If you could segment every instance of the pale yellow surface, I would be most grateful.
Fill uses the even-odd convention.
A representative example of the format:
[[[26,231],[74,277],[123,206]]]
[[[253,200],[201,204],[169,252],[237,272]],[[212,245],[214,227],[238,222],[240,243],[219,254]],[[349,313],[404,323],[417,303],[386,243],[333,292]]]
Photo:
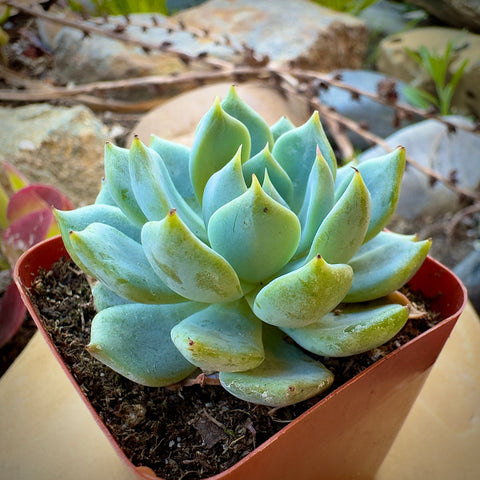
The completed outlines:
[[[0,480],[98,480],[102,479],[129,480],[133,478],[97,426],[41,337],[37,333],[25,350],[0,381]],[[472,480],[480,478],[480,322],[470,304],[459,320],[424,387],[393,447],[375,480]]]

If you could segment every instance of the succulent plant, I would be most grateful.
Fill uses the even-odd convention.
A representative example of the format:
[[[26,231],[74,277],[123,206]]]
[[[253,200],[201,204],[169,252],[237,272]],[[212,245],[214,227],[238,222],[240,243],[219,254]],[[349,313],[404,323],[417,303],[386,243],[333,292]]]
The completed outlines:
[[[53,186],[42,184],[32,184],[11,164],[4,162],[3,167],[8,188],[0,187],[0,269],[8,275],[8,285],[0,298],[0,348],[10,340],[20,327],[25,317],[26,309],[15,284],[12,280],[9,272],[23,252],[35,244],[45,239],[60,233],[51,207],[70,209],[74,207],[66,196]]]
[[[408,318],[408,308],[387,296],[405,284],[419,270],[432,242],[383,230],[396,207],[405,163],[404,148],[357,165],[353,163],[339,167],[316,112],[297,129],[285,117],[270,128],[260,116],[240,98],[233,86],[224,100],[217,99],[197,127],[191,148],[153,136],[148,147],[135,137],[129,150],[107,143],[105,151],[105,176],[96,204],[65,212],[55,211],[67,250],[75,262],[87,273],[99,281],[92,287],[97,313],[92,323],[89,350],[94,357],[129,379],[148,386],[168,386],[195,375],[199,369],[206,374],[217,373],[223,388],[243,400],[271,406],[285,406],[316,395],[331,386],[334,375],[318,360],[323,356],[351,356],[384,344],[401,330]]]

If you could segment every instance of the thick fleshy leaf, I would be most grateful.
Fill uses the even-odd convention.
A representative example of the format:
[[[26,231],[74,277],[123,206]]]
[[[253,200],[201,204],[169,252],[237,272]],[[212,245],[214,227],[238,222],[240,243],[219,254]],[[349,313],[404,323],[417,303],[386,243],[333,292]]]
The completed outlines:
[[[368,351],[383,344],[395,336],[403,327],[408,319],[409,313],[408,307],[394,304],[381,305],[371,302],[375,304],[359,304],[343,305],[311,324],[302,328],[282,328],[293,340],[308,351],[322,356],[341,357],[354,355]]]
[[[211,216],[221,207],[235,198],[246,192],[247,188],[242,172],[241,155],[241,146],[231,161],[218,171],[213,174],[208,181],[205,187],[202,206],[203,216],[206,226]]]
[[[275,201],[263,191],[255,175],[251,186],[244,194],[220,208],[210,219],[208,227],[208,235],[212,248],[226,259],[232,266],[242,280],[253,283],[261,281],[272,275],[285,265],[291,258],[297,248],[300,236],[300,224],[295,214]]]
[[[10,265],[14,265],[22,253],[29,249],[30,247],[51,236],[60,233],[51,209],[47,208],[32,212],[25,215],[8,226],[2,233],[2,252]]]
[[[291,327],[296,328],[305,326],[319,319],[340,303],[349,290],[352,282],[353,273],[350,266],[341,264],[329,265],[318,255],[301,268],[273,280],[259,291],[253,305],[253,311],[264,322],[281,327]]]
[[[63,210],[71,210],[73,206],[69,199],[53,186],[38,184],[31,184],[14,193],[10,199],[7,210],[7,217],[9,222],[12,223],[29,213],[40,210],[47,209],[52,207]]]
[[[189,362],[207,372],[224,371],[232,372],[248,370],[257,367],[264,359],[264,353],[262,341],[262,323],[252,312],[248,305],[243,299],[232,303],[224,304],[213,304],[187,318],[174,327],[171,332],[172,339],[176,347]]]
[[[97,311],[98,312],[107,308],[118,305],[122,305],[132,303],[131,301],[121,297],[109,289],[106,285],[101,282],[96,282],[91,288],[92,294],[94,301],[94,305]]]
[[[3,166],[9,182],[12,189],[15,192],[23,188],[29,184],[28,179],[17,169],[11,164],[7,162],[3,162]]]
[[[82,263],[95,278],[105,283],[107,287],[117,294],[132,301],[151,304],[162,303],[177,303],[185,300],[167,287],[155,273],[150,265],[140,244],[113,227],[99,223],[93,223],[80,232],[70,232],[70,240],[71,246]]]
[[[371,209],[370,195],[359,172],[356,172],[345,192],[321,224],[316,234],[307,258],[310,259],[319,253],[328,263],[347,263],[362,244],[369,225]]]
[[[263,340],[265,351],[265,361],[254,369],[243,372],[220,372],[220,380],[223,387],[231,394],[245,401],[275,407],[291,405],[315,396],[330,387],[334,378],[333,374],[319,362],[314,360],[301,351],[295,346],[286,342],[282,333],[274,327],[263,325]]]
[[[206,184],[211,175],[227,164],[234,156],[240,146],[242,146],[242,164],[250,157],[251,142],[248,130],[240,121],[228,114],[222,108],[218,97],[212,107],[201,120],[196,130],[192,147],[190,153],[189,171],[194,190],[201,204],[202,203],[203,193]]]
[[[8,225],[7,214],[7,210],[9,201],[9,197],[7,193],[4,188],[0,185],[0,231],[7,227]]]
[[[140,140],[135,138],[130,149],[129,164],[132,187],[137,201],[147,218],[151,221],[158,221],[163,219],[172,208],[176,209],[177,213],[182,220],[197,237],[206,240],[206,231],[202,220],[189,206],[177,191],[162,159],[154,150],[142,144]]]
[[[158,153],[161,157],[177,190],[187,203],[197,214],[201,215],[201,208],[198,200],[196,196],[190,179],[189,170],[190,148],[181,144],[163,139],[152,133],[149,146]]]
[[[396,209],[399,197],[401,184],[406,162],[405,151],[404,147],[399,147],[392,152],[383,156],[370,159],[357,165],[356,168],[361,174],[366,186],[370,193],[372,210],[369,227],[364,241],[368,241],[378,233],[387,225]],[[342,175],[343,180],[336,185],[336,198],[342,195],[354,174],[354,168],[345,170],[345,175]]]
[[[26,313],[26,308],[20,296],[20,294],[15,283],[11,283],[7,288],[0,299],[0,348],[10,341],[23,323]]]
[[[286,117],[282,116],[275,124],[270,127],[270,130],[272,134],[274,141],[275,143],[279,137],[285,133],[295,128],[294,124]]]
[[[114,206],[118,208],[118,206],[116,202],[112,196],[110,192],[110,189],[108,185],[105,180],[106,179],[102,179],[101,182],[101,187],[99,192],[95,200],[94,204],[97,205],[107,205]]]
[[[103,310],[96,315],[92,322],[90,343],[87,347],[88,351],[97,359],[125,377],[140,384],[155,387],[170,385],[180,381],[192,373],[197,368],[186,360],[175,347],[170,337],[170,330],[180,321],[205,306],[188,302],[172,305],[153,305],[129,304],[116,306]]]
[[[317,147],[319,148],[329,167],[334,179],[336,174],[336,161],[334,153],[327,138],[319,119],[318,112],[315,112],[309,120],[304,125],[289,131],[281,136],[276,142],[272,151],[273,156],[283,168],[293,183],[293,198],[291,206],[295,213],[299,211],[303,203],[306,187],[312,166],[316,157]]]
[[[329,167],[318,149],[316,159],[313,165],[308,179],[304,201],[303,205],[298,215],[302,228],[301,240],[296,254],[302,254],[310,247],[313,240],[320,225],[332,208],[334,204],[334,181]]]
[[[140,242],[140,234],[141,230],[138,225],[130,221],[128,217],[117,207],[105,204],[94,204],[68,211],[53,210],[65,246],[72,259],[83,270],[93,276],[86,266],[80,260],[70,242],[69,231],[79,231],[83,230],[92,223],[103,223],[111,226],[120,231],[131,238],[136,242]]]
[[[371,300],[384,296],[399,288],[409,281],[421,266],[427,255],[431,245],[431,240],[417,241],[410,236],[387,232],[380,232],[377,236],[362,246],[350,262],[354,272],[354,277],[351,289],[345,298],[344,302],[359,302]]]
[[[251,140],[251,156],[255,155],[263,149],[267,143],[271,149],[274,142],[272,134],[265,120],[251,107],[239,97],[234,86],[232,84],[226,97],[221,103],[221,105],[224,111],[241,122],[247,127]]]
[[[262,190],[274,200],[289,210],[290,208],[288,204],[279,193],[271,181],[267,170],[265,170],[264,177],[262,185]]]
[[[147,258],[156,273],[165,283],[171,289],[184,297],[194,301],[211,303],[232,301],[242,297],[243,293],[236,273],[226,260],[196,237],[181,220],[173,209],[165,219],[159,222],[147,222],[142,229],[142,244]]]
[[[147,221],[147,218],[138,204],[132,187],[129,166],[129,150],[124,148],[118,147],[107,141],[105,148],[104,160],[105,166],[105,180],[107,188],[116,205],[129,217],[131,221],[141,225]]]
[[[250,186],[252,181],[252,176],[254,173],[261,184],[264,180],[265,171],[267,171],[271,181],[277,191],[287,203],[291,202],[293,195],[293,186],[291,181],[284,169],[280,165],[271,154],[268,145],[256,155],[249,159],[243,166],[243,172],[245,180],[248,186]]]

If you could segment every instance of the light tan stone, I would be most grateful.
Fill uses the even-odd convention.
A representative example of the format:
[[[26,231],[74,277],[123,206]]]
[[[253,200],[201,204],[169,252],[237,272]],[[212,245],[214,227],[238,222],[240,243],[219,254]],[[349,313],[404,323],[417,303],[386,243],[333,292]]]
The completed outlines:
[[[480,117],[480,35],[451,28],[437,27],[424,27],[393,35],[386,38],[380,43],[378,51],[377,68],[381,72],[430,91],[434,92],[433,84],[428,78],[421,66],[408,55],[406,49],[417,51],[420,46],[424,46],[430,51],[435,51],[439,54],[443,53],[449,41],[459,47],[463,46],[456,56],[450,67],[450,73],[455,72],[464,60],[468,61],[464,74],[457,87],[451,104],[460,113],[474,114]]]
[[[143,142],[148,144],[152,133],[164,138],[186,145],[192,145],[194,131],[202,116],[211,108],[216,96],[225,97],[232,83],[225,82],[206,86],[181,94],[164,103],[144,116],[134,128],[132,133],[138,135]],[[306,101],[296,97],[285,98],[277,91],[264,84],[254,82],[238,85],[237,90],[241,98],[261,115],[270,126],[283,116],[287,116],[296,126],[305,122],[310,115]]]

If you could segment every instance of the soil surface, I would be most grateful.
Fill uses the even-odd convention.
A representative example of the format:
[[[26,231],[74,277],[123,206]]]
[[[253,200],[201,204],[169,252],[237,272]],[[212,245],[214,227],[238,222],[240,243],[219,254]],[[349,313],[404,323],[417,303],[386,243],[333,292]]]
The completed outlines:
[[[245,402],[230,395],[220,386],[195,386],[176,389],[144,387],[120,376],[91,357],[85,348],[89,340],[90,325],[95,312],[87,279],[70,260],[61,259],[50,271],[40,273],[29,294],[39,309],[43,323],[77,382],[126,454],[134,464],[148,466],[159,476],[168,480],[179,479],[199,479],[212,476],[230,467],[331,391],[407,341],[434,325],[438,320],[434,314],[425,315],[422,319],[409,320],[403,330],[388,343],[367,353],[348,358],[337,359],[324,357],[315,357],[335,373],[335,382],[331,389],[322,395],[296,405],[274,409]],[[407,291],[417,309],[428,311],[425,300]]]

